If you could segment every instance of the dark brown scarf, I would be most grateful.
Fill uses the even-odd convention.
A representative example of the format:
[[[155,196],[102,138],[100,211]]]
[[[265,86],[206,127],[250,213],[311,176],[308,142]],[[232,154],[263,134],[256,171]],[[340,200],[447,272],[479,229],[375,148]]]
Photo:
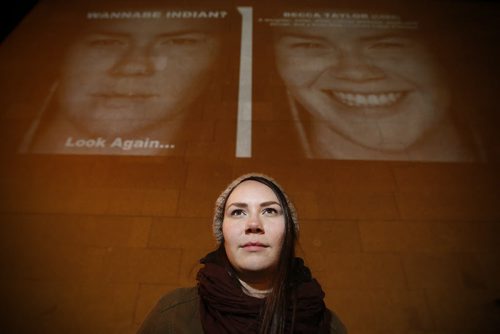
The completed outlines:
[[[261,311],[264,306],[265,300],[252,297],[245,294],[235,278],[231,276],[223,260],[215,252],[209,254],[201,261],[205,266],[199,271],[197,276],[200,299],[200,312],[202,325],[205,333],[211,334],[238,333],[259,333]],[[324,293],[316,280],[311,278],[309,269],[304,266],[302,259],[296,257],[293,273],[292,282],[289,291],[296,290],[297,304],[294,327],[294,333],[329,333],[330,312],[326,308],[323,301]],[[286,328],[292,328],[292,302],[290,306],[287,318]]]

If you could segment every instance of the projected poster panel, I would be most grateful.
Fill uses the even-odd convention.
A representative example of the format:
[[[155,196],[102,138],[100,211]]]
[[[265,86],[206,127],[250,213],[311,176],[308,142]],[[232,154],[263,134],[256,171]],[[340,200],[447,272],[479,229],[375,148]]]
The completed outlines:
[[[57,33],[59,37],[53,41],[59,43],[60,57],[55,77],[43,83],[46,95],[35,108],[36,112],[20,147],[22,153],[130,155],[180,155],[198,147],[208,155],[220,148],[215,130],[222,125],[228,136],[222,141],[232,148],[226,150],[234,155],[235,127],[239,49],[239,33],[241,17],[236,8],[224,8],[207,5],[198,7],[160,6],[140,1],[121,3],[104,1],[95,6],[85,6],[72,3],[73,7],[61,12],[54,8],[50,35]],[[39,28],[43,31],[45,24],[41,14]],[[41,52],[50,52],[49,46]]]
[[[275,152],[290,156],[318,159],[431,161],[483,161],[482,144],[469,116],[479,111],[472,106],[461,104],[456,97],[471,91],[460,83],[475,81],[470,76],[457,84],[453,71],[459,70],[460,52],[453,43],[460,21],[454,22],[452,16],[442,13],[430,18],[428,8],[419,10],[370,6],[371,8],[315,8],[310,4],[303,8],[262,8],[256,12],[256,55],[260,53],[261,61],[256,63],[255,92],[256,98],[267,102],[267,106],[255,112],[254,119],[263,121],[255,126],[254,137],[262,137],[254,154],[266,156]],[[272,126],[288,137],[277,146],[270,145],[277,132],[268,126],[270,119]]]

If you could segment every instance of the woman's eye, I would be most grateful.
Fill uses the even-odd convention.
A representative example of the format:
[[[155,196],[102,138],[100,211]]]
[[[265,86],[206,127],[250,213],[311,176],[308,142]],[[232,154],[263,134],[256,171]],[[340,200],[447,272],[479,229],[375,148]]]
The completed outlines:
[[[265,208],[263,211],[264,214],[269,215],[276,215],[278,214],[278,210],[274,208]]]
[[[241,209],[234,209],[236,210],[232,210],[230,213],[231,216],[240,216],[244,214],[244,211]]]

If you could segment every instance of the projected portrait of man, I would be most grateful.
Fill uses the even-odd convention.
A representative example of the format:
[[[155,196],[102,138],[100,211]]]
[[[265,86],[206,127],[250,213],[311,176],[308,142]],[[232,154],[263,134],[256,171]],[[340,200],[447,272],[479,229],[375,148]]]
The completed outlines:
[[[148,21],[138,22],[130,21],[114,23],[112,27],[91,30],[71,50],[63,70],[60,86],[60,101],[65,106],[69,121],[85,132],[111,135],[130,134],[137,133],[166,121],[173,121],[179,118],[187,107],[198,97],[207,84],[216,58],[218,54],[220,41],[208,23],[177,19],[179,20],[165,20],[160,23]]]
[[[472,159],[470,152],[462,146],[456,129],[450,119],[450,91],[441,66],[415,29],[395,29],[384,27],[367,27],[366,21],[361,25],[351,23],[322,26],[287,26],[274,29],[274,42],[277,70],[287,90],[290,109],[295,120],[301,143],[307,157],[333,159],[401,160],[428,160],[459,161]]]
[[[145,18],[89,19],[88,25],[69,47],[60,72],[49,107],[39,125],[31,146],[33,152],[98,154],[167,155],[172,153],[191,136],[198,135],[194,124],[202,119],[203,108],[207,103],[220,60],[224,17],[204,18],[169,18],[163,16]],[[191,131],[185,128],[192,125]]]

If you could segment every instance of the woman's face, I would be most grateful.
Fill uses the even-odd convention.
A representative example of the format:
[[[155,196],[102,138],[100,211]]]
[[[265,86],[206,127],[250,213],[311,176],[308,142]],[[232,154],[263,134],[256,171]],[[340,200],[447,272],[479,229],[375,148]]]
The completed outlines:
[[[320,122],[343,137],[359,145],[378,150],[404,150],[417,141],[431,128],[441,122],[449,106],[449,93],[438,65],[429,50],[414,36],[394,30],[383,29],[350,28],[282,28],[276,31],[275,45],[277,68],[292,98],[300,103],[312,117],[313,122]]]
[[[130,134],[154,125],[161,121],[174,121],[185,115],[185,110],[201,93],[208,82],[220,49],[220,39],[217,25],[208,20],[170,19],[131,20],[110,21],[97,24],[86,31],[84,35],[70,50],[62,72],[60,99],[61,106],[67,117],[77,126],[91,133],[99,135],[119,135]]]
[[[283,209],[277,197],[269,187],[257,181],[247,180],[238,185],[227,199],[222,228],[224,240],[224,246],[229,260],[244,282],[248,276],[266,280],[271,279],[275,271],[281,251],[285,232],[285,222]]]

